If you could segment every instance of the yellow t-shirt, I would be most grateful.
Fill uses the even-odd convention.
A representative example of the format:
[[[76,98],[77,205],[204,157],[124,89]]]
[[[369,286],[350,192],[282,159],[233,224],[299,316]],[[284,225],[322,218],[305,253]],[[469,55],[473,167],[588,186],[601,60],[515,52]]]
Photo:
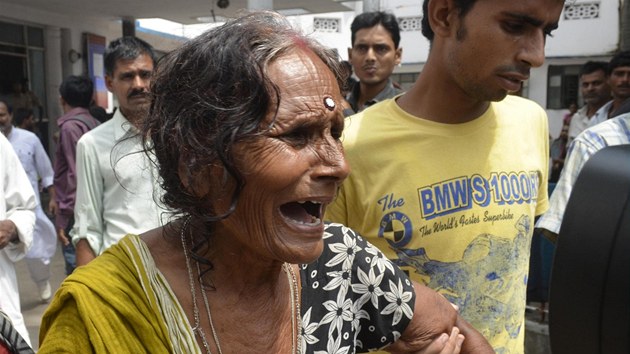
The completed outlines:
[[[496,351],[502,353],[524,353],[524,319],[530,247],[534,218],[547,209],[548,132],[547,115],[540,106],[523,98],[509,96],[502,101],[493,103],[481,117],[463,124],[442,124],[414,117],[403,111],[392,98],[347,119],[343,143],[352,172],[341,188],[338,198],[327,210],[326,219],[344,224],[357,231],[378,247],[416,280],[438,291],[460,307],[460,313],[490,341]]]

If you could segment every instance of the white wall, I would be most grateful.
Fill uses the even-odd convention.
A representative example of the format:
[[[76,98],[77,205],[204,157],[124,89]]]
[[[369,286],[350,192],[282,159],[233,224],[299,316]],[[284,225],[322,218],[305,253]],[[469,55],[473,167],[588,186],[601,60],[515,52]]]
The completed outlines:
[[[412,64],[424,63],[428,57],[429,47],[429,41],[422,35],[421,31],[401,31],[401,46],[403,50],[402,61],[402,65],[405,66]],[[398,17],[422,17],[422,1],[414,0],[381,0],[381,10],[391,12]]]
[[[553,37],[547,38],[546,53],[548,58],[574,58],[607,55],[612,53],[618,48],[619,36],[619,9],[621,0],[600,0],[600,10],[598,18],[573,20],[565,19],[565,13],[561,15],[558,29],[553,32]],[[354,11],[291,17],[292,22],[306,33],[312,33],[314,37],[329,46],[337,49],[343,59],[347,59],[347,48],[350,44],[350,25],[355,15]],[[420,64],[425,62],[429,52],[429,42],[419,31],[401,32],[401,46],[403,50],[402,65]],[[397,17],[422,16],[422,1],[416,0],[380,0],[381,10],[394,13]],[[329,17],[341,19],[341,33],[313,33],[313,21],[313,17]],[[587,3],[594,0],[575,0],[574,4]],[[357,14],[361,12],[361,6],[355,6]]]
[[[342,59],[347,60],[348,58],[348,49],[351,45],[351,37],[350,26],[354,17],[354,13],[350,11],[348,12],[339,12],[315,15],[311,15],[293,16],[289,17],[289,21],[297,28],[301,29],[303,33],[315,39],[324,45],[331,48],[336,49]],[[316,17],[319,18],[330,18],[339,19],[341,32],[334,33],[316,32],[315,33],[313,24]]]
[[[293,16],[289,18],[292,24],[297,27],[302,29],[304,33],[311,35],[316,39],[325,45],[337,50],[342,59],[348,60],[347,50],[351,45],[351,33],[350,26],[356,14],[360,14],[362,10],[361,3],[357,2],[354,7],[357,11],[339,12],[325,14],[311,15]],[[403,65],[424,63],[428,54],[429,42],[422,35],[420,31],[415,31],[411,32],[401,32],[401,41],[400,45],[403,49],[402,62]],[[381,10],[392,13],[398,17],[402,17],[421,16],[421,2],[417,0],[381,0]],[[330,33],[314,32],[313,25],[313,19],[317,17],[330,18],[335,18],[340,19],[340,32],[336,33]]]
[[[575,20],[564,20],[564,12],[561,16],[558,29],[553,32],[553,37],[548,39],[547,44],[546,55],[550,57],[585,56],[600,55],[616,51],[619,40],[620,8],[620,0],[599,0],[600,4],[599,18]],[[574,4],[593,2],[593,0],[575,0]]]

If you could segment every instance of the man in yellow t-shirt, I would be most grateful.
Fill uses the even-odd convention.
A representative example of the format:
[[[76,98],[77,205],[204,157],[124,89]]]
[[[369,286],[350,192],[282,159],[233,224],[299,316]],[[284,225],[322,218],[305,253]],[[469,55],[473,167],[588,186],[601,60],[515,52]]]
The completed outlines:
[[[462,315],[488,339],[497,353],[524,353],[524,318],[530,246],[534,218],[547,209],[548,141],[548,126],[545,111],[534,102],[508,94],[519,90],[529,75],[530,68],[542,65],[544,58],[544,37],[556,27],[563,5],[563,0],[532,0],[525,2],[486,0],[455,2],[443,0],[424,0],[423,34],[432,42],[429,57],[417,81],[407,93],[383,102],[347,119],[343,140],[352,173],[343,185],[335,203],[328,208],[326,219],[346,224],[362,234],[416,279],[440,292],[459,307]]]

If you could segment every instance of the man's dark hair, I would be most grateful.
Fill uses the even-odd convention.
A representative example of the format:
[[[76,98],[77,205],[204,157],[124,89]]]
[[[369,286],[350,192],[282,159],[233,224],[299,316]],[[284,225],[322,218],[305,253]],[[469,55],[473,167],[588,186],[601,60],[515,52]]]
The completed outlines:
[[[25,120],[31,116],[33,116],[33,111],[32,109],[24,108],[19,108],[17,109],[16,109],[13,115],[13,124],[18,127],[22,127],[21,126]]]
[[[589,61],[585,63],[584,63],[580,69],[580,73],[579,74],[580,76],[590,74],[596,72],[600,70],[607,74],[608,63],[607,63],[603,61]]]
[[[155,65],[156,57],[152,46],[146,42],[136,37],[124,36],[116,39],[110,42],[104,54],[104,66],[106,75],[111,76],[113,75],[117,60],[133,60],[143,54],[149,56]]]
[[[59,87],[59,92],[64,101],[71,107],[79,107],[88,108],[93,98],[93,85],[92,80],[88,77],[71,75],[66,78]]]
[[[355,17],[351,25],[351,42],[354,47],[354,44],[357,32],[362,29],[375,27],[380,24],[389,32],[396,49],[399,47],[400,39],[400,31],[398,22],[395,16],[392,14],[380,11],[375,12],[366,12]]]
[[[109,113],[102,107],[97,105],[93,105],[89,107],[89,113],[100,122],[103,123],[108,120],[112,118],[115,113],[116,112]]]
[[[429,0],[424,0],[423,7],[423,16],[421,21],[422,29],[422,33],[428,40],[432,42],[434,37],[434,33],[429,23],[427,14],[428,12],[428,6]],[[460,19],[464,17],[470,10],[477,0],[454,0],[454,2],[459,11],[459,15]]]
[[[12,114],[13,108],[12,110],[12,105],[10,105],[7,101],[0,99],[0,103],[5,105],[9,114]]]
[[[610,75],[614,69],[618,68],[619,67],[623,67],[630,66],[630,51],[623,51],[614,55],[611,59],[608,64],[608,69],[607,74]]]

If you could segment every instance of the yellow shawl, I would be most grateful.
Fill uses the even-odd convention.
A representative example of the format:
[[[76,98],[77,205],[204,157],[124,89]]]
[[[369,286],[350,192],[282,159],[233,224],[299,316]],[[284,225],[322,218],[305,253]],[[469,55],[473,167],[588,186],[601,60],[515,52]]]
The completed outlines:
[[[77,268],[62,284],[42,319],[39,353],[200,353],[192,329],[179,303],[162,274],[158,271],[145,243],[136,235],[128,235],[86,266]]]

